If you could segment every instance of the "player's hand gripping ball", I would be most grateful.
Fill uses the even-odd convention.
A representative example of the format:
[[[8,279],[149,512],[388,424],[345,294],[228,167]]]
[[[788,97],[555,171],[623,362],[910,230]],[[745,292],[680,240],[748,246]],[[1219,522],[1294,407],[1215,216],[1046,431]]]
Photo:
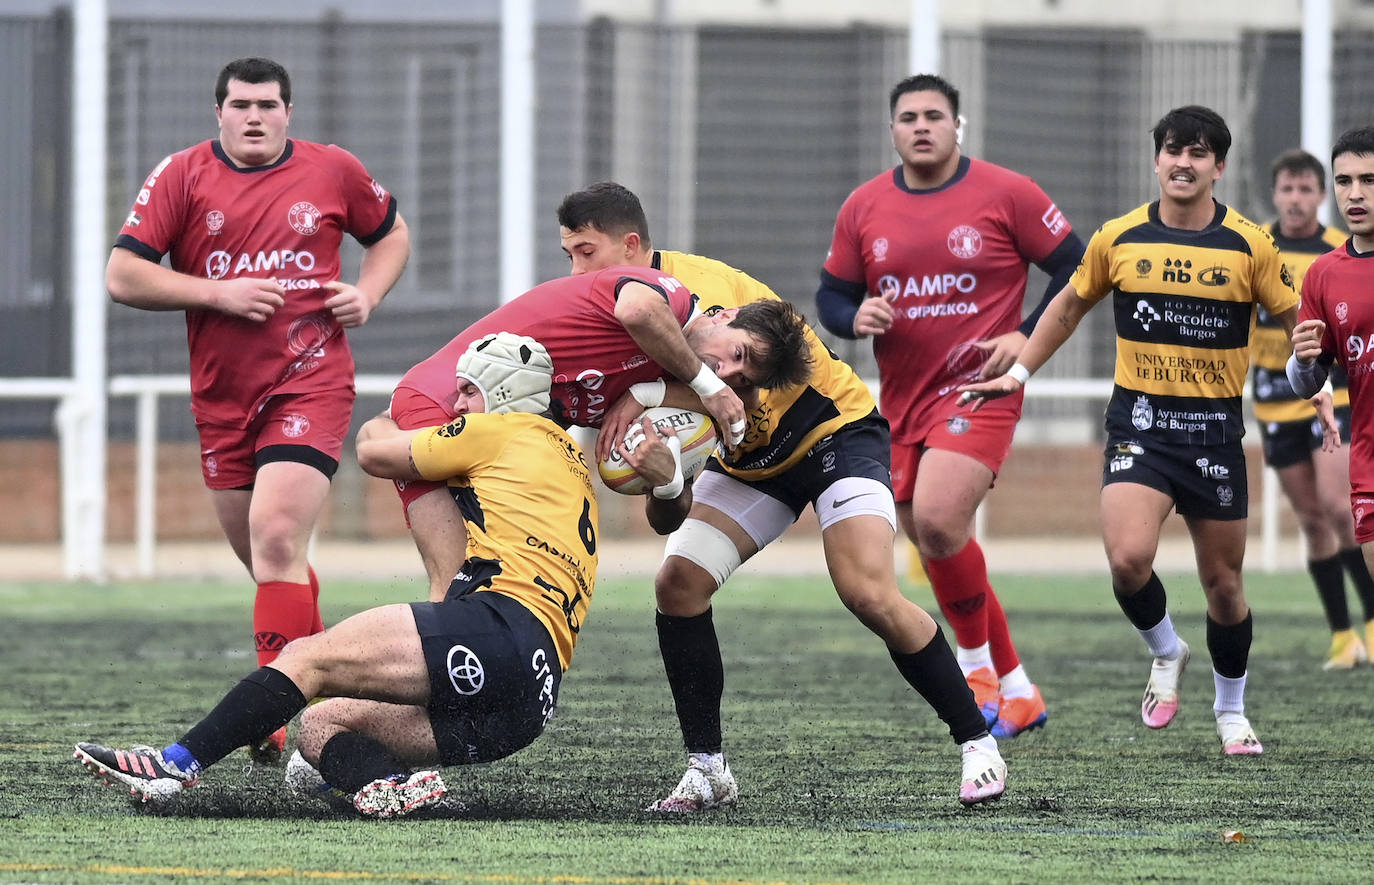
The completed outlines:
[[[667,407],[656,407],[645,410],[631,426],[627,436],[636,435],[643,418],[648,417],[656,428],[675,431],[681,444],[681,466],[684,480],[691,481],[699,475],[718,445],[715,425],[708,416],[694,411]],[[599,463],[598,471],[605,485],[613,491],[626,495],[639,495],[648,493],[651,489],[617,451],[612,451],[611,455]]]

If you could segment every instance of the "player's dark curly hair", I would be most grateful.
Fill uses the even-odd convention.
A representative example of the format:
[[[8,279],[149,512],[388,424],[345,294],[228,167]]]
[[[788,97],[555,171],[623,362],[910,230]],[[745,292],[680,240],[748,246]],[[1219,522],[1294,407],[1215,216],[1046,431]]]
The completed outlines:
[[[580,231],[589,227],[602,233],[617,237],[630,232],[637,232],[644,247],[649,248],[651,243],[647,219],[640,201],[631,190],[613,181],[601,181],[567,195],[557,208],[557,216],[560,226],[570,231]]]
[[[289,107],[291,103],[291,81],[288,73],[282,65],[270,59],[258,57],[245,57],[230,62],[220,72],[216,82],[215,95],[217,107],[222,107],[228,93],[228,83],[231,79],[250,84],[257,84],[275,82],[279,84],[281,97],[284,105]]]
[[[943,94],[950,103],[952,115],[957,118],[959,114],[959,90],[942,77],[932,74],[917,74],[905,78],[897,83],[890,92],[889,99],[890,116],[894,115],[897,102],[905,93],[923,91],[937,91]]]
[[[1332,148],[1332,158],[1333,164],[1336,157],[1343,154],[1353,154],[1363,156],[1374,155],[1374,126],[1365,126],[1347,130],[1338,137]]]
[[[1209,108],[1197,104],[1173,109],[1161,118],[1152,130],[1155,152],[1157,156],[1166,145],[1172,149],[1179,149],[1195,144],[1200,145],[1213,152],[1218,163],[1224,162],[1232,142],[1231,132],[1221,116]]]
[[[749,332],[765,343],[767,351],[753,355],[761,371],[758,386],[769,389],[791,387],[808,382],[812,374],[811,348],[806,336],[807,329],[804,317],[786,301],[771,299],[762,299],[742,305],[728,326]]]

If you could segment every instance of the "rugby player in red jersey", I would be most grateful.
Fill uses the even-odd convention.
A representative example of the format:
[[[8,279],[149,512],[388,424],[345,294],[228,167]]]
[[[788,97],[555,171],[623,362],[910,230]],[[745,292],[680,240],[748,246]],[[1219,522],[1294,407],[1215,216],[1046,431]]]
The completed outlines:
[[[1338,363],[1348,375],[1352,425],[1350,461],[1351,502],[1355,525],[1355,540],[1361,545],[1366,563],[1374,571],[1374,385],[1374,305],[1367,296],[1374,278],[1374,126],[1348,130],[1337,139],[1332,152],[1332,180],[1339,211],[1351,235],[1344,245],[1320,256],[1309,266],[1304,281],[1298,323],[1292,334],[1294,353],[1288,364],[1288,376],[1298,395],[1308,395],[1320,389],[1331,366]]]
[[[779,378],[791,378],[807,357],[799,315],[785,303],[759,302],[724,311],[702,313],[689,289],[668,273],[651,268],[616,266],[586,276],[556,279],[539,285],[493,311],[406,373],[393,394],[390,415],[405,431],[449,422],[456,393],[453,365],[471,341],[500,330],[536,339],[553,358],[552,415],[562,426],[600,427],[610,407],[636,384],[662,378],[667,374],[688,382],[705,410],[714,418],[728,447],[737,444],[745,429],[745,407],[733,388],[772,387]],[[454,501],[443,484],[418,481],[397,482],[409,525],[430,580],[431,598],[441,599],[461,562],[466,533]]]
[[[253,621],[258,663],[270,663],[289,640],[322,631],[316,577],[307,560],[307,544],[324,503],[350,423],[354,396],[354,365],[344,330],[362,325],[399,278],[409,256],[409,236],[394,199],[346,149],[286,137],[292,108],[290,76],[281,65],[265,58],[243,58],[230,63],[219,73],[215,94],[219,136],[168,156],[147,177],[119,234],[107,266],[105,284],[115,302],[147,310],[183,310],[186,316],[192,385],[191,405],[200,439],[203,476],[227,540],[257,584]],[[356,284],[342,280],[340,246],[344,233],[354,237],[365,249]],[[260,759],[278,759],[287,735],[283,727],[261,747]]]
[[[897,670],[946,724],[961,757],[960,802],[974,804],[998,798],[1005,790],[1006,767],[943,634],[928,613],[902,595],[894,572],[892,544],[897,519],[890,485],[888,429],[868,388],[809,328],[803,328],[810,361],[789,385],[761,391],[751,406],[748,432],[735,454],[713,458],[687,492],[646,497],[649,525],[668,538],[663,562],[654,581],[659,646],[688,758],[686,770],[674,789],[646,809],[663,813],[693,813],[735,804],[741,791],[725,756],[721,709],[726,674],[713,615],[713,599],[737,568],[788,530],[809,505],[817,517],[828,573],[843,604],[883,642]],[[780,298],[767,285],[716,259],[654,248],[643,208],[636,194],[614,182],[600,182],[566,196],[558,209],[562,245],[575,277],[621,263],[662,269],[691,286],[702,305],[719,310]],[[601,443],[653,401],[689,395],[680,384],[660,384],[654,393],[634,389],[605,418]],[[645,433],[635,455],[660,446]]]
[[[1083,244],[1052,200],[1031,179],[993,164],[962,155],[958,91],[941,77],[924,73],[901,80],[890,92],[891,133],[901,164],[856,188],[840,209],[816,298],[821,322],[828,331],[848,339],[872,337],[880,375],[880,408],[891,425],[893,485],[901,526],[918,547],[935,596],[955,634],[959,662],[995,737],[1010,737],[1046,723],[1044,698],[1022,668],[1001,603],[989,582],[984,555],[973,533],[974,516],[1007,456],[1023,404],[1020,395],[991,405],[976,415],[958,402],[957,386],[968,381],[1000,375],[1013,363],[1047,300],[1065,284],[1083,254]],[[1043,302],[1026,321],[1021,316],[1030,262],[1050,275]]]

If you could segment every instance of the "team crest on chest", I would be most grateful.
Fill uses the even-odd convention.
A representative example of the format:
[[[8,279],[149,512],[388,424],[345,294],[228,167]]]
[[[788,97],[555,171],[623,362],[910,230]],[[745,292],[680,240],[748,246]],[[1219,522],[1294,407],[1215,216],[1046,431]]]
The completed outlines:
[[[1342,301],[1337,304],[1335,310],[1336,316],[1338,321],[1343,324],[1347,321],[1349,308],[1347,302]]]
[[[889,241],[884,237],[879,237],[872,243],[872,251],[875,262],[880,262],[885,261],[889,247]]]
[[[207,230],[210,235],[216,235],[220,233],[226,220],[223,212],[217,209],[209,211],[206,215],[205,219]]]
[[[966,225],[960,225],[952,230],[947,237],[947,245],[949,249],[955,256],[965,259],[970,259],[978,255],[981,250],[981,234],[973,227]]]
[[[309,236],[317,233],[321,226],[322,214],[316,206],[308,201],[298,201],[292,205],[288,211],[288,221],[291,227],[298,233],[305,236]]]

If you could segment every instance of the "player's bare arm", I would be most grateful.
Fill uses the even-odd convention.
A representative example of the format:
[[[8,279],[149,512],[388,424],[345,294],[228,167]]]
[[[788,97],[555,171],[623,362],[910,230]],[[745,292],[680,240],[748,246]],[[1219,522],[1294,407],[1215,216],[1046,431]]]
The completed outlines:
[[[114,302],[146,310],[171,310],[210,309],[257,322],[264,322],[284,304],[285,289],[275,280],[243,277],[227,280],[210,280],[181,273],[146,259],[127,249],[116,247],[112,252],[106,268],[106,288]]]
[[[960,404],[972,403],[972,409],[976,410],[984,401],[1014,394],[1024,386],[1026,379],[1044,364],[1071,336],[1082,319],[1093,305],[1080,297],[1072,285],[1066,285],[1050,303],[1021,352],[1019,361],[1006,373],[988,380],[960,387]]]
[[[407,263],[410,251],[408,228],[399,213],[391,230],[380,240],[366,248],[362,260],[359,278],[355,285],[333,280],[324,285],[335,294],[323,303],[343,328],[354,328],[365,324],[372,313],[399,279]]]
[[[403,430],[385,413],[373,418],[363,424],[356,437],[356,451],[359,465],[370,475],[388,479],[422,479],[411,454],[411,442],[419,430]]]
[[[1017,361],[1028,340],[1027,336],[1017,329],[982,341],[974,342],[974,346],[986,355],[979,375],[980,379],[990,379],[1002,375]]]
[[[620,288],[615,309],[616,317],[650,358],[674,376],[687,382],[699,397],[706,411],[723,431],[728,447],[733,448],[742,437],[746,422],[744,405],[737,394],[721,381],[690,347],[675,316],[659,293],[643,283],[629,282]]]

